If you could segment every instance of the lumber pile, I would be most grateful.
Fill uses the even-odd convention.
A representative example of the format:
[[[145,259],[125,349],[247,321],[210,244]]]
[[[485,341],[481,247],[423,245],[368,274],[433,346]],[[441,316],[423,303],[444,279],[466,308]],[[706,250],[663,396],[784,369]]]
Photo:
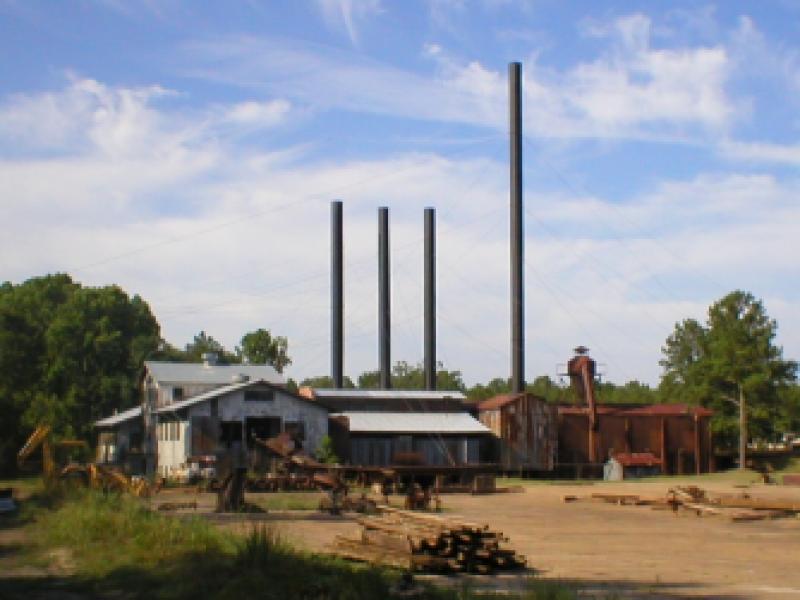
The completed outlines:
[[[511,569],[525,567],[525,557],[517,554],[508,544],[508,539],[500,532],[490,530],[488,526],[436,515],[416,513],[384,506],[380,506],[381,515],[358,518],[361,533],[357,539],[339,535],[334,541],[333,552],[337,555],[345,558],[416,571],[490,573],[500,569]]]
[[[564,496],[562,501],[567,502],[589,501],[610,503],[620,505],[650,506],[654,509],[670,509],[675,513],[687,511],[698,516],[725,516],[733,522],[755,521],[788,517],[800,517],[800,503],[787,501],[756,499],[747,494],[710,496],[705,489],[695,486],[677,486],[668,490],[665,496],[657,497],[648,497],[631,494],[596,493],[584,497],[572,495]]]

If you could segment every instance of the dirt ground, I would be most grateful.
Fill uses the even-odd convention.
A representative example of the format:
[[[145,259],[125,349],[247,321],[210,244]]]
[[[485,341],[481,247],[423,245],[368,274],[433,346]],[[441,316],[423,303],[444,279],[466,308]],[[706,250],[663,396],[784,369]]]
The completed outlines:
[[[443,495],[445,514],[485,523],[509,536],[514,549],[527,557],[531,570],[525,574],[469,578],[472,587],[520,589],[532,572],[539,578],[560,580],[572,584],[589,596],[636,598],[666,598],[753,599],[800,598],[800,518],[735,523],[722,516],[697,516],[684,512],[677,514],[644,506],[623,506],[591,502],[563,503],[564,494],[584,496],[597,492],[662,496],[673,483],[662,481],[642,483],[548,484],[526,486],[523,492],[485,496]],[[250,517],[254,521],[266,521],[295,546],[323,553],[338,533],[354,533],[359,529],[350,517],[327,517],[314,513],[295,511],[273,511]],[[800,488],[754,484],[744,490],[726,482],[702,482],[709,492],[747,493],[756,498],[800,501]],[[252,526],[234,516],[211,517],[223,527],[242,530]],[[450,577],[425,576],[447,585],[462,585],[466,576]],[[198,512],[206,512],[214,504],[212,495],[200,494]],[[185,495],[168,491],[154,502],[183,499]],[[259,494],[250,494],[247,500],[259,503]],[[398,496],[392,503],[401,504]]]
[[[516,551],[527,557],[530,568],[527,572],[497,576],[420,576],[444,585],[462,586],[466,580],[472,588],[522,590],[529,576],[562,581],[578,588],[585,597],[665,599],[689,598],[730,599],[767,599],[800,598],[800,518],[735,523],[722,516],[699,517],[685,512],[677,514],[644,506],[622,506],[591,502],[563,503],[564,495],[586,496],[598,492],[662,497],[675,480],[630,483],[558,484],[545,483],[526,486],[522,492],[480,496],[457,494],[443,496],[444,515],[485,523],[507,535]],[[334,518],[313,511],[277,510],[248,514],[214,515],[215,495],[187,490],[164,490],[150,501],[153,509],[166,502],[197,502],[197,509],[182,510],[172,514],[204,516],[220,527],[243,532],[263,521],[296,547],[324,553],[337,534],[354,534],[359,530],[352,514]],[[28,565],[15,550],[26,545],[25,532],[15,527],[0,527],[0,571],[5,575],[50,578],[70,572],[62,557],[51,557],[48,565]],[[800,488],[754,484],[743,490],[727,482],[700,482],[711,493],[747,493],[755,498],[788,500],[800,504]],[[272,494],[247,494],[247,502],[267,508],[279,498]],[[403,499],[393,496],[392,503],[399,506]]]

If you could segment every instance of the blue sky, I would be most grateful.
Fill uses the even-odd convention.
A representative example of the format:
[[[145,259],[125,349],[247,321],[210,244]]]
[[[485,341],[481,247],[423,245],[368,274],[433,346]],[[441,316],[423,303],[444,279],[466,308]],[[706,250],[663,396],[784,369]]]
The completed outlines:
[[[68,3],[0,0],[0,279],[15,281],[64,270],[88,285],[115,283],[149,300],[168,340],[181,346],[202,328],[232,348],[244,332],[263,326],[288,337],[294,363],[287,374],[298,379],[328,372],[328,204],[333,197],[345,200],[346,372],[353,376],[377,364],[376,207],[390,206],[392,230],[393,358],[417,362],[422,354],[422,208],[437,207],[439,356],[448,368],[461,369],[468,384],[509,373],[508,210],[506,75],[509,60],[524,63],[527,375],[556,375],[576,344],[588,345],[611,381],[658,382],[660,348],[677,320],[703,317],[709,304],[735,288],[760,297],[779,324],[779,342],[791,359],[800,356],[797,277],[800,145],[800,2],[634,2],[321,0],[305,2],[84,1]]]

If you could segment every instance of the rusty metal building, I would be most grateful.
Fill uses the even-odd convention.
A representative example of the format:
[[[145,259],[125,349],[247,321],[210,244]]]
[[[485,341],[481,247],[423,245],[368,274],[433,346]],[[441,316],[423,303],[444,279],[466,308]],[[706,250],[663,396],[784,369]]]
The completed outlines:
[[[541,398],[529,393],[499,395],[478,404],[478,414],[480,421],[490,429],[494,435],[494,459],[503,471],[531,472],[553,470],[556,461],[558,443],[556,409]]]
[[[650,453],[656,458],[662,474],[675,474],[706,473],[714,470],[713,443],[710,421],[713,411],[700,407],[694,407],[683,404],[657,404],[653,405],[597,405],[596,410],[596,430],[592,431],[590,424],[590,413],[589,408],[575,405],[558,405],[558,466],[560,471],[587,476],[597,471],[599,465],[613,456]],[[596,460],[590,460],[592,443]]]

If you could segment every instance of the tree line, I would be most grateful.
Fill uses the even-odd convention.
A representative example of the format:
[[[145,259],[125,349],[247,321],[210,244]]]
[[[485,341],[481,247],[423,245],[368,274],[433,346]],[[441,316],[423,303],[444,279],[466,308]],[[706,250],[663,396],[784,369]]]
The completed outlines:
[[[200,361],[204,353],[214,352],[222,364],[248,363],[273,365],[279,373],[291,364],[287,339],[262,328],[245,334],[232,351],[202,330],[181,349],[163,340],[160,327],[147,302],[137,295],[130,296],[118,286],[84,287],[63,273],[31,279],[18,285],[5,282],[0,287],[0,472],[13,469],[15,454],[31,430],[39,423],[49,423],[57,435],[92,440],[92,424],[99,419],[139,403],[139,386],[144,360]],[[710,306],[705,324],[689,318],[677,323],[662,349],[662,382],[655,388],[635,380],[619,386],[609,382],[598,382],[597,395],[601,403],[637,403],[680,402],[714,409],[712,424],[719,444],[734,445],[739,431],[738,413],[745,400],[751,438],[770,439],[785,431],[800,431],[800,388],[797,384],[797,362],[783,358],[782,349],[776,345],[777,323],[768,316],[762,302],[746,292],[734,291]],[[510,391],[510,378],[497,378],[470,386],[465,385],[461,372],[437,365],[437,389],[463,391],[473,403]],[[527,385],[527,390],[553,403],[577,402],[567,382],[543,374]],[[424,389],[423,365],[399,361],[392,367],[392,384],[395,389]],[[355,381],[346,376],[345,387],[367,389],[379,388],[379,370],[363,372]],[[321,376],[287,383],[292,390],[299,386],[332,387],[331,377]]]
[[[291,363],[286,337],[272,336],[266,328],[247,333],[233,351],[228,351],[216,340],[202,331],[181,350],[162,339],[159,325],[148,304],[138,295],[130,296],[117,286],[84,287],[63,273],[31,279],[17,286],[7,282],[0,285],[0,473],[13,472],[16,453],[37,424],[49,423],[58,437],[83,439],[93,443],[93,423],[99,419],[137,405],[140,399],[139,385],[145,359],[198,362],[205,352],[216,352],[221,363],[270,363],[280,372]]]

